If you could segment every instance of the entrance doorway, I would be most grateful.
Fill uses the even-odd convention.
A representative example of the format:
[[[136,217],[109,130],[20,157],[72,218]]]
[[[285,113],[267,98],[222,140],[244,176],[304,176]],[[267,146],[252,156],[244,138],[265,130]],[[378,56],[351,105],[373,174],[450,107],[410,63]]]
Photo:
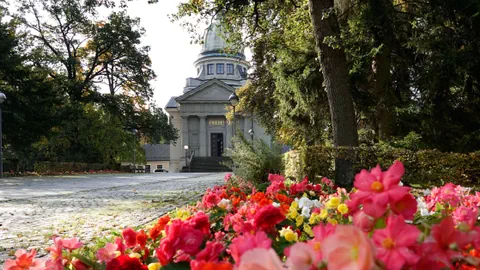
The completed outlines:
[[[214,157],[221,157],[223,153],[223,133],[211,133],[211,156]]]

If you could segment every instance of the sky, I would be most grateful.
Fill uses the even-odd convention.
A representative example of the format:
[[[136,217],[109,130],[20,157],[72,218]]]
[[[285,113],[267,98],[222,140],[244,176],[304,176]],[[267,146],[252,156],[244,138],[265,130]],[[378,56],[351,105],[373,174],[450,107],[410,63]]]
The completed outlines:
[[[151,47],[149,55],[152,61],[152,67],[157,76],[156,80],[151,82],[154,89],[154,101],[159,107],[164,108],[171,96],[178,96],[182,94],[186,78],[196,76],[196,71],[193,64],[201,50],[201,45],[197,44],[190,44],[191,39],[189,33],[178,22],[172,23],[168,17],[168,15],[175,13],[179,3],[185,1],[175,0],[162,0],[155,4],[148,4],[146,0],[136,0],[129,3],[127,13],[133,17],[139,17],[141,26],[145,28],[146,33],[142,40],[143,45],[147,45]]]

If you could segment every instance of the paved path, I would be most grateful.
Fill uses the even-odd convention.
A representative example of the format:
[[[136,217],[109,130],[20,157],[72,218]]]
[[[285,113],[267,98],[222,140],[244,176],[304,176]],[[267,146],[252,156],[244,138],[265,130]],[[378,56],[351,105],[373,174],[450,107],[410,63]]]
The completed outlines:
[[[86,242],[94,236],[108,235],[111,228],[121,229],[127,226],[136,226],[149,223],[165,213],[198,198],[202,195],[206,188],[223,182],[223,173],[217,174],[182,174],[167,173],[163,174],[143,174],[89,175],[50,177],[37,177],[0,179],[0,264],[18,248],[34,247],[41,250],[51,244],[51,235],[76,236]]]

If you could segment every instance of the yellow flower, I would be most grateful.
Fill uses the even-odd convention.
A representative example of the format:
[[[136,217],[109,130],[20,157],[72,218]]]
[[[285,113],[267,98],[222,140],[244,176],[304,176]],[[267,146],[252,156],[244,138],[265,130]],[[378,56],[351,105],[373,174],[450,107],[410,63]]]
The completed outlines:
[[[309,219],[309,224],[313,225],[317,223],[321,220],[318,214],[316,213],[312,213],[312,214]]]
[[[148,270],[159,270],[161,268],[161,264],[157,262],[158,263],[150,263],[148,266]]]
[[[298,215],[298,213],[297,209],[290,209],[289,214],[286,216],[290,219],[296,219]]]
[[[302,197],[308,197],[307,193],[304,193]]]
[[[303,224],[304,220],[304,216],[300,215],[296,218],[296,226],[298,227]]]
[[[342,203],[343,204],[340,204],[337,208],[338,212],[341,212],[339,213],[344,214],[348,213],[349,210],[347,205]]]
[[[326,209],[322,209],[319,216],[321,219],[324,219],[328,217],[328,211]]]
[[[280,236],[284,237],[287,241],[291,242],[299,240],[298,239],[298,235],[292,229],[285,227],[280,230]]]
[[[132,258],[141,258],[142,257],[141,254],[137,253],[131,253],[129,256]]]
[[[295,201],[293,201],[290,206],[290,210],[295,209],[299,208],[298,207],[298,203]]]
[[[327,206],[330,208],[336,208],[340,203],[340,199],[337,197],[333,197],[327,202]]]
[[[304,232],[308,234],[310,237],[314,237],[314,234],[311,227],[307,224],[305,223],[303,226],[303,228]]]
[[[327,222],[332,223],[330,224],[334,225],[338,224],[338,221],[334,219],[329,218],[328,220],[327,218]]]
[[[285,239],[289,242],[296,242],[298,240],[298,236],[297,233],[294,232],[290,230],[291,231],[286,232],[284,238],[285,236]]]

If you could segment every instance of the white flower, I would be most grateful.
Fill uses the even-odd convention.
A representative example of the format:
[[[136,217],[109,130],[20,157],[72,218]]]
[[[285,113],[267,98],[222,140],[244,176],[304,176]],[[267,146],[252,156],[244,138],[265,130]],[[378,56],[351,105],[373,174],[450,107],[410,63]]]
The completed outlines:
[[[420,212],[421,216],[429,216],[430,215],[430,211],[429,213],[428,209],[423,208],[419,210],[421,211]]]
[[[299,209],[300,208],[302,208],[306,207],[311,208],[313,204],[313,203],[310,199],[306,197],[302,197],[298,202]]]
[[[312,200],[312,203],[315,208],[319,208],[323,206],[322,205],[319,201],[320,200],[314,199],[316,200]]]
[[[303,207],[302,210],[301,215],[307,218],[311,217],[310,216],[310,208],[308,207]]]
[[[273,202],[272,204],[273,206],[278,208],[279,206],[280,208],[280,203]]]
[[[223,198],[217,205],[218,207],[229,210],[231,209],[231,201],[227,199]]]
[[[431,190],[430,189],[427,189],[423,190],[424,197],[425,196],[427,196],[431,194]]]
[[[403,186],[404,185],[403,182],[400,181],[399,184],[399,186]]]

